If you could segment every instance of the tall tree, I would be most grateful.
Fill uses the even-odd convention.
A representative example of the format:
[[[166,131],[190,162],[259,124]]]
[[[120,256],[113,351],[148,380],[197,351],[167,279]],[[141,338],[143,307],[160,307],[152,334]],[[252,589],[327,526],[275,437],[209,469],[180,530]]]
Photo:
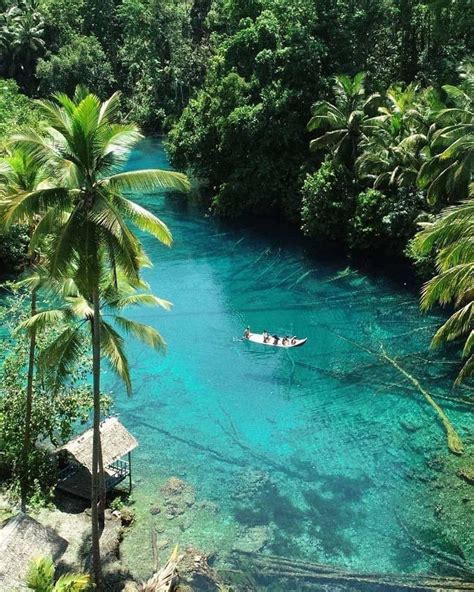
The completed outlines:
[[[427,310],[438,304],[443,306],[453,305],[455,310],[448,319],[438,330],[431,341],[435,348],[443,343],[461,339],[465,339],[462,355],[465,360],[456,380],[457,385],[474,373],[474,249],[473,241],[474,231],[474,184],[471,184],[471,199],[445,210],[435,222],[427,225],[417,236],[414,241],[414,249],[423,256],[435,251],[438,272],[423,288],[421,302],[422,309]]]
[[[370,110],[379,100],[379,95],[366,96],[364,84],[365,74],[361,72],[352,77],[344,75],[336,76],[333,88],[335,99],[334,104],[327,101],[318,101],[313,108],[313,114],[307,126],[308,131],[319,131],[321,135],[310,142],[310,148],[314,150],[329,149],[332,153],[337,162],[352,166],[356,160],[359,142],[363,132],[368,127]]]
[[[42,185],[47,186],[47,171],[40,161],[26,151],[18,148],[0,161],[0,194],[2,198],[0,202],[0,212],[9,206],[11,200],[19,195],[36,190]],[[30,481],[29,476],[29,458],[31,446],[31,429],[34,383],[36,344],[36,330],[30,332],[26,392],[25,413],[23,435],[23,445],[21,463],[20,492],[20,502],[21,510],[25,513],[28,499]],[[30,238],[34,232],[38,218],[25,212],[23,217],[17,220],[28,225]],[[37,292],[38,284],[31,284],[31,291],[30,316],[34,316],[37,311]],[[38,252],[34,249],[30,251],[29,262],[30,267],[34,266],[38,258]]]
[[[421,186],[427,189],[428,199],[432,202],[455,202],[466,198],[474,169],[474,65],[467,64],[461,67],[462,82],[459,86],[445,85],[443,89],[447,96],[448,107],[439,111],[436,119],[437,127],[431,138],[431,156],[419,171],[418,179]]]
[[[26,0],[22,2],[15,2],[8,10],[4,12],[0,21],[0,44],[5,61],[2,67],[7,75],[14,76],[26,91],[32,91],[33,87],[35,65],[37,59],[45,49],[44,20],[35,0]]]
[[[100,536],[98,508],[100,478],[99,473],[101,408],[100,403],[101,345],[100,279],[102,269],[120,269],[131,285],[138,285],[143,254],[139,241],[130,228],[130,223],[168,245],[171,243],[171,235],[165,224],[151,213],[124,196],[123,192],[165,189],[186,191],[190,188],[187,178],[179,173],[154,169],[129,172],[117,172],[141,137],[136,125],[118,123],[119,97],[118,92],[103,103],[86,89],[78,87],[73,99],[57,93],[51,101],[40,101],[39,107],[48,125],[43,136],[33,131],[15,137],[14,142],[54,170],[58,187],[21,193],[13,200],[5,215],[6,222],[11,223],[28,212],[32,215],[51,209],[67,213],[67,218],[50,239],[49,272],[54,277],[65,277],[74,269],[74,278],[79,290],[92,304],[93,315],[92,346],[94,410],[93,417],[93,466],[91,495],[93,575],[97,588],[102,588],[99,540]]]

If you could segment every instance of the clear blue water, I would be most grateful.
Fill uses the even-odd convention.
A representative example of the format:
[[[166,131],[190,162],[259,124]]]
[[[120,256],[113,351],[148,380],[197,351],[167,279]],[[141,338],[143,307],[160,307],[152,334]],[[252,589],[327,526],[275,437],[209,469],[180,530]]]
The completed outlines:
[[[160,330],[168,343],[168,353],[161,357],[130,340],[129,353],[133,369],[134,395],[129,399],[109,373],[107,379],[116,396],[116,411],[141,444],[134,455],[136,525],[123,544],[123,559],[133,572],[145,577],[151,569],[151,529],[156,527],[165,557],[173,544],[191,545],[215,556],[216,566],[225,565],[230,550],[247,550],[334,564],[362,571],[399,572],[443,571],[430,556],[414,549],[406,533],[443,550],[455,534],[467,545],[471,544],[461,517],[449,514],[456,503],[446,502],[450,475],[444,490],[439,471],[432,470],[433,458],[445,466],[454,461],[447,450],[444,431],[432,410],[392,367],[340,336],[377,350],[381,344],[434,395],[450,393],[456,357],[445,352],[428,353],[428,344],[439,317],[420,314],[415,293],[380,276],[366,275],[341,263],[321,259],[276,233],[226,228],[176,196],[154,195],[135,196],[137,200],[163,219],[172,229],[175,244],[169,250],[147,236],[142,241],[155,266],[144,274],[156,294],[173,302],[173,310],[133,309],[129,315]],[[196,503],[175,519],[167,516],[160,487],[173,475],[194,487]],[[240,341],[245,325],[253,329],[309,337],[306,346],[286,352]],[[133,155],[128,168],[169,167],[161,142],[147,139]],[[472,432],[468,413],[451,403],[441,401],[454,425],[469,445]],[[154,517],[148,510],[157,503],[163,511]]]

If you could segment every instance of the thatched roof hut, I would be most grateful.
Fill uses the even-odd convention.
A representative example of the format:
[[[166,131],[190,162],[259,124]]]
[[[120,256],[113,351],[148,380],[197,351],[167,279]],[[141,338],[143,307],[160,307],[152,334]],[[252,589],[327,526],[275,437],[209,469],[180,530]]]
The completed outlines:
[[[5,591],[26,589],[25,579],[32,560],[38,557],[51,556],[55,562],[63,555],[68,545],[67,541],[61,537],[52,529],[41,524],[26,514],[20,513],[6,521],[0,529],[0,590]]]
[[[100,426],[103,462],[106,474],[106,487],[109,491],[128,476],[130,481],[129,488],[131,488],[131,459],[130,454],[138,445],[137,439],[120,423],[117,417],[110,417],[103,421]],[[90,500],[90,483],[92,468],[93,428],[91,428],[74,438],[63,446],[57,449],[57,453],[68,456],[69,464],[60,476],[58,487],[64,490]],[[128,454],[128,461],[120,460]]]
[[[104,466],[110,465],[119,459],[125,456],[137,447],[138,443],[134,436],[121,424],[117,417],[110,417],[103,421],[100,426],[103,460]],[[71,440],[57,451],[65,451],[74,458],[77,463],[85,467],[91,472],[92,468],[92,453],[93,429],[91,428]]]

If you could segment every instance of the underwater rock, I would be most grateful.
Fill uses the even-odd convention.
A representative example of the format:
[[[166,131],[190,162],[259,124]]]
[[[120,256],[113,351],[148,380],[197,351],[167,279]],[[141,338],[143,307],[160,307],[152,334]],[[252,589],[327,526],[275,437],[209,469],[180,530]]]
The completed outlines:
[[[233,493],[233,498],[242,502],[252,503],[255,497],[259,494],[271,484],[270,475],[266,472],[254,469],[249,469],[240,474]]]
[[[435,471],[440,472],[444,469],[445,465],[445,462],[443,458],[438,457],[429,458],[426,462],[427,467]]]
[[[216,514],[220,512],[220,508],[218,504],[212,501],[208,500],[204,500],[198,503],[198,507],[200,510],[204,510],[208,511],[213,514]]]
[[[151,515],[157,515],[161,513],[161,508],[157,505],[153,505],[150,509],[149,511]]]
[[[120,511],[120,516],[121,522],[123,527],[128,527],[134,522],[135,518],[135,513],[133,509],[128,507],[123,507]]]
[[[178,524],[180,530],[184,532],[186,530],[191,526],[192,522],[193,521],[191,517],[187,516],[183,516],[180,520]]]
[[[462,468],[457,471],[458,478],[459,477],[468,483],[472,485],[474,485],[474,468],[466,467]]]
[[[160,551],[165,549],[170,546],[170,542],[166,540],[161,540],[156,543],[156,547],[158,551]]]
[[[401,427],[408,433],[413,433],[417,431],[423,427],[423,424],[420,422],[415,420],[410,416],[402,416],[399,421]]]
[[[160,491],[164,496],[164,501],[163,503],[166,509],[167,518],[170,519],[182,514],[189,508],[195,504],[195,493],[193,487],[180,479],[176,477],[172,477],[166,481]]]
[[[189,546],[185,551],[180,560],[179,565],[179,570],[181,583],[179,589],[183,591],[188,590],[205,590],[209,592],[218,592],[224,589],[223,583],[216,572],[209,566],[209,555],[194,547]]]
[[[244,530],[242,536],[240,536],[233,546],[233,551],[239,551],[251,553],[261,551],[265,545],[269,542],[271,534],[270,529],[266,526],[253,526],[255,527],[248,528]]]
[[[171,497],[183,493],[188,485],[184,481],[176,477],[170,477],[166,482],[161,488],[161,491],[165,497]]]

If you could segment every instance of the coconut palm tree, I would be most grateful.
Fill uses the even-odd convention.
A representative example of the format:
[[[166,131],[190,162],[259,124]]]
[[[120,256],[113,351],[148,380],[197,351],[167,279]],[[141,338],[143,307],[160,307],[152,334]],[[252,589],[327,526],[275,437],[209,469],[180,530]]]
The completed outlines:
[[[150,212],[126,197],[124,192],[170,189],[187,192],[190,184],[184,174],[156,169],[126,172],[119,172],[132,149],[142,137],[135,125],[118,123],[119,93],[115,94],[103,103],[86,89],[79,87],[72,99],[62,94],[56,94],[51,101],[39,101],[39,107],[48,125],[43,136],[33,131],[15,137],[13,142],[53,170],[58,186],[19,194],[7,208],[4,218],[9,225],[27,212],[33,214],[46,211],[44,229],[48,226],[48,212],[59,211],[67,214],[67,219],[50,238],[49,272],[54,277],[66,277],[74,269],[74,280],[80,292],[91,304],[93,312],[92,348],[94,409],[93,416],[93,465],[91,500],[93,573],[96,585],[100,590],[102,585],[100,562],[98,509],[100,437],[100,372],[101,340],[100,278],[104,268],[120,271],[131,285],[138,285],[143,254],[139,241],[131,229],[131,224],[151,234],[166,245],[171,245],[171,235],[165,224]]]
[[[0,160],[0,212],[8,205],[10,200],[15,196],[22,193],[36,190],[41,186],[46,187],[48,183],[46,169],[40,162],[27,152],[19,148],[10,152],[7,156]],[[30,331],[28,362],[23,443],[21,459],[20,488],[20,508],[25,513],[29,490],[29,457],[31,446],[31,427],[33,396],[35,363],[36,339],[36,330]],[[37,295],[38,285],[31,284],[31,293],[30,316],[36,315],[37,307]],[[35,229],[35,225],[39,218],[25,213],[24,218],[17,220],[28,224],[31,236]],[[36,250],[30,251],[29,263],[30,267],[34,265],[38,258]]]
[[[65,384],[71,371],[82,357],[83,349],[82,345],[93,337],[94,315],[92,304],[83,296],[72,278],[62,281],[51,278],[39,269],[21,282],[23,286],[42,287],[44,292],[56,303],[56,307],[41,310],[20,324],[18,330],[27,329],[31,335],[46,332],[53,324],[60,328],[57,336],[41,353],[38,361],[42,379],[47,378],[55,391]],[[148,285],[141,280],[135,287],[130,286],[119,272],[114,275],[102,272],[99,291],[101,298],[100,334],[102,354],[108,361],[114,371],[123,382],[129,395],[132,389],[128,360],[125,353],[125,340],[121,333],[132,336],[158,351],[164,349],[165,343],[160,334],[151,327],[126,318],[121,313],[127,306],[134,305],[159,306],[169,311],[171,303],[157,297],[150,293]],[[105,475],[102,460],[101,448],[99,448],[99,521],[103,519],[106,500]]]
[[[90,339],[94,325],[93,318],[94,314],[93,305],[81,292],[71,277],[63,281],[50,278],[47,273],[38,271],[21,282],[25,287],[29,284],[42,285],[44,290],[56,306],[38,311],[20,324],[19,329],[40,332],[47,331],[53,322],[61,327],[55,339],[44,348],[39,357],[40,371],[51,373],[49,383],[58,388],[66,382],[70,371],[77,362],[82,353],[81,344]],[[120,332],[130,335],[156,350],[161,351],[165,346],[164,338],[154,328],[123,317],[122,311],[129,306],[159,306],[169,311],[171,303],[157,297],[151,293],[147,284],[141,280],[136,286],[131,286],[119,271],[116,277],[102,270],[99,286],[100,300],[100,331],[102,352],[116,374],[123,382],[130,395],[132,387],[128,362],[125,352],[125,340]]]
[[[6,75],[14,76],[23,84],[26,89],[30,89],[36,59],[41,55],[45,48],[44,31],[44,21],[35,0],[31,0],[23,2],[17,2],[4,12],[0,28],[0,45],[6,58]]]
[[[371,180],[375,188],[386,188],[390,186],[409,187],[416,188],[419,171],[430,155],[429,142],[434,129],[434,123],[440,110],[445,107],[437,92],[431,88],[420,91],[417,86],[411,84],[406,86],[394,85],[387,92],[385,105],[379,108],[379,115],[371,119],[372,124],[362,138],[360,144],[361,153],[356,162],[356,168],[359,176],[366,180]]]
[[[425,284],[422,291],[421,302],[422,309],[427,310],[438,304],[443,305],[454,304],[455,311],[438,330],[432,339],[432,346],[436,347],[445,342],[465,338],[463,352],[464,364],[456,380],[456,385],[474,373],[474,248],[473,240],[474,232],[474,184],[471,184],[471,199],[443,211],[434,223],[429,224],[414,238],[414,249],[423,256],[436,249],[437,275]]]
[[[398,118],[373,127],[371,134],[363,138],[360,144],[361,154],[356,161],[356,170],[361,179],[372,181],[374,188],[385,188],[390,186],[409,187],[416,186],[417,176],[423,161],[423,154],[427,141],[426,135],[419,133],[413,133],[404,137],[400,133]]]
[[[366,97],[364,84],[365,74],[361,71],[352,78],[346,75],[336,76],[334,86],[335,100],[334,104],[327,101],[318,101],[313,108],[313,114],[307,126],[308,131],[321,131],[321,135],[310,142],[310,148],[313,150],[330,149],[336,160],[349,165],[354,163],[357,155],[357,148],[361,135],[370,123],[370,113],[376,106],[380,100],[378,93]]]
[[[66,574],[61,576],[56,582],[54,581],[55,571],[54,565],[51,558],[40,558],[33,561],[27,576],[26,583],[29,589],[38,592],[85,592],[90,589],[90,579],[88,575],[84,574]]]
[[[459,86],[445,85],[443,89],[447,95],[450,106],[440,110],[436,118],[437,130],[433,133],[431,141],[431,156],[419,171],[418,181],[421,187],[426,188],[429,201],[433,203],[441,200],[453,202],[462,200],[467,197],[474,170],[474,66],[465,66],[460,69],[463,81]]]

